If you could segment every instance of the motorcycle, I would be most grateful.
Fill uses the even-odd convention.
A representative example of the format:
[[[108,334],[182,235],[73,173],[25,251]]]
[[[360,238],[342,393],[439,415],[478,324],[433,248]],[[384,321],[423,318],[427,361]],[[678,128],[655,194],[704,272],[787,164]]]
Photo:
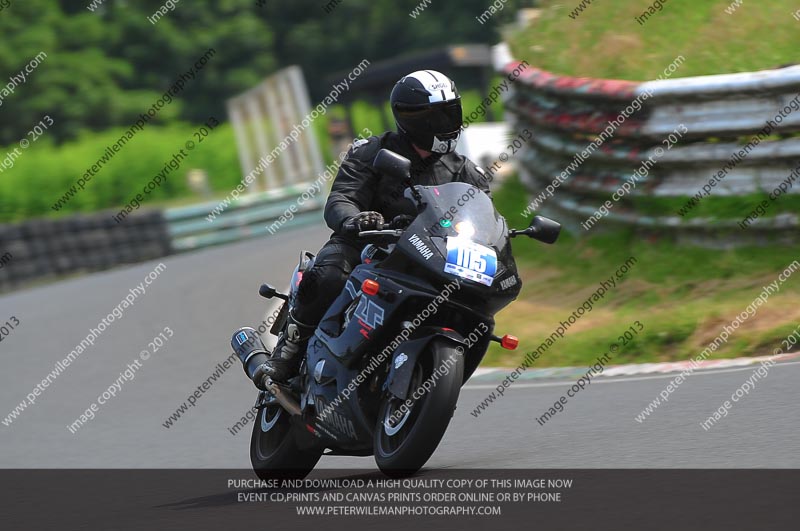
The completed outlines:
[[[380,228],[357,233],[365,243],[361,264],[356,267],[310,339],[298,375],[285,384],[270,380],[265,362],[270,354],[253,328],[240,328],[230,341],[251,380],[261,389],[254,405],[256,412],[250,447],[252,467],[260,479],[304,478],[324,455],[373,456],[381,472],[391,477],[405,477],[418,471],[436,450],[454,413],[461,388],[482,361],[491,340],[513,350],[519,341],[513,336],[494,336],[494,315],[517,297],[522,286],[511,251],[510,238],[526,236],[554,244],[560,232],[559,223],[537,215],[527,229],[511,231],[486,194],[470,184],[456,182],[431,186],[411,185],[408,159],[383,148],[372,163],[380,171],[409,183],[404,195],[417,206],[417,216],[400,216]],[[304,251],[285,295],[265,283],[258,292],[267,299],[276,297],[285,301],[270,331],[277,336],[286,325],[288,313],[296,302],[297,289],[304,272],[313,266],[314,255]]]

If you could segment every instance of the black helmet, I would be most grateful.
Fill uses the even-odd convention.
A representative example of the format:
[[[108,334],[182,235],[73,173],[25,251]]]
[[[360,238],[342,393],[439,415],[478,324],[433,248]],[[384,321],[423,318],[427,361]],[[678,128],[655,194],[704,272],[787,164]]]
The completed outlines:
[[[420,149],[437,153],[449,153],[455,151],[462,124],[462,112],[460,96],[453,81],[439,72],[431,70],[420,70],[407,75],[398,81],[391,92],[390,101],[392,110],[399,132],[407,136]]]

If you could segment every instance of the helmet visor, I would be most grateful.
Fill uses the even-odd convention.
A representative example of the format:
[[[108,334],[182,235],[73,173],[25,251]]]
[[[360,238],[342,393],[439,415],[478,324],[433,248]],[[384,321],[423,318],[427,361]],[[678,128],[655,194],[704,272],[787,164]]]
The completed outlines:
[[[396,119],[406,128],[415,132],[423,132],[435,135],[449,134],[459,131],[462,125],[462,111],[460,99],[450,101],[421,105],[395,104]]]

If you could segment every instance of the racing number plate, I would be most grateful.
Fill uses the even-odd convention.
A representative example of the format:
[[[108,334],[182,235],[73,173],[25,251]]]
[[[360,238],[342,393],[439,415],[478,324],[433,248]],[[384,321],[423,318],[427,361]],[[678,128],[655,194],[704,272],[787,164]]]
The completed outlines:
[[[456,238],[447,237],[447,256],[444,271],[458,276],[462,278],[475,281],[488,286],[492,286],[497,267],[497,259],[495,251],[491,248],[461,237]]]

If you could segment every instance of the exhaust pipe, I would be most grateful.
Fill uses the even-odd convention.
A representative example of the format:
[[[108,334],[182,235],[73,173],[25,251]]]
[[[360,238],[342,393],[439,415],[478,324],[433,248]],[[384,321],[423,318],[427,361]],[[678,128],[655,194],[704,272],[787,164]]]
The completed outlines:
[[[263,380],[264,389],[273,394],[278,402],[290,415],[297,416],[302,416],[302,412],[298,402],[294,400],[294,398],[277,384],[272,381],[269,377],[265,376]]]
[[[231,346],[243,365],[244,370],[248,377],[258,388],[263,389],[260,384],[267,373],[267,364],[269,353],[260,338],[256,330],[250,327],[243,327],[235,332],[231,340]]]
[[[249,327],[242,327],[234,333],[231,342],[232,348],[242,363],[244,370],[248,377],[259,389],[267,391],[273,394],[280,405],[290,414],[300,416],[302,412],[298,402],[285,390],[279,385],[270,379],[268,362],[269,353],[255,330]]]

